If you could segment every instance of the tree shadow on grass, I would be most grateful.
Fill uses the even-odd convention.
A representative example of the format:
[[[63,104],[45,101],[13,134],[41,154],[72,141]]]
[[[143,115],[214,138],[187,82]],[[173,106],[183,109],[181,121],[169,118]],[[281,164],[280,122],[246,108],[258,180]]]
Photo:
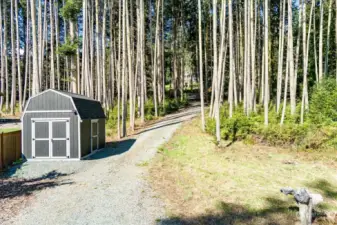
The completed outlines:
[[[306,184],[309,188],[314,189],[320,192],[323,196],[323,197],[333,199],[337,199],[337,193],[336,189],[337,187],[333,186],[330,182],[324,179],[321,179],[314,182]]]
[[[61,180],[57,179],[71,174],[66,174],[58,172],[54,170],[40,177],[36,178],[29,179],[9,178],[5,178],[0,180],[0,200],[6,200],[22,196],[28,196],[37,191],[48,188],[51,188],[63,185],[69,185],[74,183],[68,180]]]
[[[217,206],[219,212],[215,213],[206,213],[199,216],[191,217],[174,217],[158,221],[157,220],[157,225],[219,225],[250,224],[273,225],[283,225],[294,224],[296,220],[297,222],[296,215],[299,208],[284,200],[273,198],[266,198],[266,207],[262,209],[258,210],[253,210],[241,205],[232,203],[220,202]]]
[[[239,224],[284,225],[294,224],[299,221],[298,214],[299,209],[292,197],[285,198],[288,200],[282,200],[281,194],[279,198],[269,197],[265,198],[265,208],[258,210],[253,210],[245,206],[231,203],[221,202],[217,205],[218,213],[207,213],[192,217],[185,217],[182,212],[182,216],[177,216],[170,218],[157,221],[157,225],[230,225]],[[307,183],[306,187],[310,192],[315,193],[319,192],[323,195],[324,199],[335,200],[337,199],[337,192],[334,186],[326,180],[322,179],[311,183]],[[317,222],[314,224],[337,224],[337,216],[330,218],[327,217],[327,213],[330,208],[328,203],[324,202],[313,209],[313,221]]]

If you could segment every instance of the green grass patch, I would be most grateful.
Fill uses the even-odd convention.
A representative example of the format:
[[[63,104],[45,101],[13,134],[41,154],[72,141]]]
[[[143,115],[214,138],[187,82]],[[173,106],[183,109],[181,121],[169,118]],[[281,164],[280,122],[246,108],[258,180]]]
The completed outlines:
[[[150,166],[150,179],[154,188],[165,202],[169,213],[172,217],[167,222],[181,221],[190,224],[278,224],[282,225],[294,224],[298,221],[297,217],[298,209],[292,197],[286,197],[279,192],[280,188],[289,186],[294,188],[307,187],[311,192],[323,194],[324,202],[317,210],[325,213],[337,211],[337,192],[335,188],[337,184],[336,170],[337,166],[337,157],[334,151],[312,152],[295,151],[291,149],[283,149],[260,145],[246,145],[242,142],[238,141],[228,145],[230,141],[222,143],[220,147],[214,144],[213,136],[201,132],[199,119],[183,125],[172,138],[169,142],[161,147],[159,153]],[[325,219],[320,219],[315,224],[326,224]]]
[[[8,133],[18,131],[22,129],[18,128],[0,128],[0,133]]]

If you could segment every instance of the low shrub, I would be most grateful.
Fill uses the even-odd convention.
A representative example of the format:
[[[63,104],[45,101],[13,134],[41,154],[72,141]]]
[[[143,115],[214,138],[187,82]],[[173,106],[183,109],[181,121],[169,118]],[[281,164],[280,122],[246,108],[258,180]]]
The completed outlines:
[[[296,107],[296,112],[294,116],[290,116],[290,106],[287,106],[286,111],[284,124],[280,126],[281,113],[277,113],[275,108],[272,104],[269,109],[269,126],[264,126],[264,113],[263,106],[259,105],[256,108],[256,112],[246,116],[243,109],[242,105],[238,106],[233,114],[232,118],[229,118],[228,105],[223,105],[220,110],[221,122],[221,138],[230,141],[243,140],[247,143],[261,143],[276,146],[291,146],[302,149],[313,149],[336,148],[337,144],[337,85],[335,79],[326,79],[312,91],[310,102],[310,110],[306,112],[305,123],[300,125],[301,102]],[[216,123],[213,119],[207,119],[206,131],[215,136]]]
[[[336,80],[332,79],[325,79],[322,83],[315,88],[311,96],[310,103],[310,109],[308,114],[308,118],[311,123],[324,125],[328,125],[337,122],[337,87]]]

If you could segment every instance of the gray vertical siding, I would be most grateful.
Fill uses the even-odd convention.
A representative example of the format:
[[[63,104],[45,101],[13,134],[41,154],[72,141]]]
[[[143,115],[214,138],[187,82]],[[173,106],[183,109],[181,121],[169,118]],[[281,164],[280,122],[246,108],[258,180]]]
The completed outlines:
[[[51,112],[53,113],[26,113],[23,118],[22,124],[23,126],[23,133],[22,131],[23,139],[23,153],[26,158],[29,159],[32,157],[32,128],[31,119],[34,118],[70,118],[70,158],[77,158],[79,157],[78,152],[78,120],[78,116],[73,113],[55,112]]]
[[[81,124],[81,157],[83,157],[91,153],[91,120],[87,119],[89,120],[83,120]],[[105,119],[100,119],[98,120],[99,126],[99,147],[100,149],[105,147]]]
[[[99,119],[99,123],[98,121],[99,125],[99,148],[104,148],[106,143],[105,140],[105,119]]]
[[[65,96],[59,94],[52,91],[48,91],[31,99],[27,108],[27,111],[50,110],[75,110],[71,101],[71,99]]]
[[[81,157],[83,157],[91,153],[91,120],[82,120],[81,125]]]

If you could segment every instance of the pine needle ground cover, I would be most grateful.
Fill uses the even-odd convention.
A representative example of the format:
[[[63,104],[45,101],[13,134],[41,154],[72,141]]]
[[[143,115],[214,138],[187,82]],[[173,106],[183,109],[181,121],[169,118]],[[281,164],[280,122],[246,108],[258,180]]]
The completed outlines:
[[[332,224],[337,207],[337,178],[336,174],[337,164],[337,157],[335,153],[327,151],[321,152],[317,151],[310,153],[303,151],[256,145],[249,145],[242,142],[224,142],[219,146],[215,145],[213,136],[201,132],[198,118],[183,125],[181,129],[177,131],[171,140],[161,148],[154,161],[150,163],[150,181],[155,190],[166,205],[169,218],[160,224],[169,224],[179,222],[187,224],[292,224],[298,222],[297,216],[298,208],[291,197],[284,196],[279,192],[280,188],[289,186],[294,188],[305,187],[313,192],[322,194],[325,202],[317,208],[317,218],[314,224]]]

